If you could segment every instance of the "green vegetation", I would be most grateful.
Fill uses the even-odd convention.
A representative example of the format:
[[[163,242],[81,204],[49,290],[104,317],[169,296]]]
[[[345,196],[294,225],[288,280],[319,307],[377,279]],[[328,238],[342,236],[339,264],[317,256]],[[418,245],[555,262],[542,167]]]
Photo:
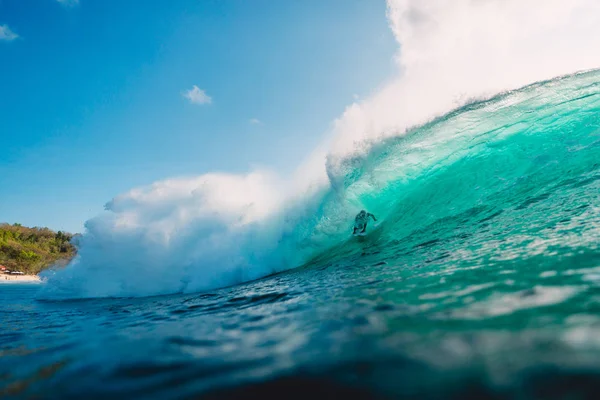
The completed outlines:
[[[0,265],[3,265],[12,271],[19,271],[29,274],[36,274],[45,269],[54,265],[63,266],[71,260],[76,253],[76,249],[70,242],[73,235],[59,231],[55,232],[47,228],[30,228],[24,227],[19,224],[10,225],[8,224],[0,224]]]

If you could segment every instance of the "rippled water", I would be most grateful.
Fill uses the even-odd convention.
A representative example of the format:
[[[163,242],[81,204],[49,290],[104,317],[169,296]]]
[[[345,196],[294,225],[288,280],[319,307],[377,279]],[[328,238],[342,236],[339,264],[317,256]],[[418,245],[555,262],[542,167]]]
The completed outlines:
[[[209,293],[137,299],[92,300],[48,304],[32,300],[38,286],[6,285],[0,288],[3,303],[11,303],[1,311],[3,348],[0,364],[5,394],[27,397],[35,394],[44,398],[193,398],[200,395],[243,397],[263,393],[284,395],[335,394],[350,398],[377,395],[406,395],[463,398],[467,395],[525,393],[535,397],[597,390],[600,364],[598,282],[600,269],[592,267],[594,258],[579,263],[579,268],[556,270],[557,264],[507,261],[492,269],[448,268],[441,272],[425,266],[417,270],[385,263],[371,264],[368,260],[377,257],[365,254],[365,263],[359,266],[315,267]],[[529,267],[524,277],[517,269]]]
[[[137,298],[43,301],[35,300],[43,285],[0,285],[0,380],[3,394],[23,398],[244,398],[273,395],[285,398],[323,397],[506,398],[592,398],[600,389],[600,74],[592,72],[535,85],[460,109],[405,136],[385,142],[373,149],[367,166],[349,165],[342,187],[384,220],[369,237],[337,241],[301,268],[236,286],[203,293]],[[334,203],[323,203],[322,220]]]

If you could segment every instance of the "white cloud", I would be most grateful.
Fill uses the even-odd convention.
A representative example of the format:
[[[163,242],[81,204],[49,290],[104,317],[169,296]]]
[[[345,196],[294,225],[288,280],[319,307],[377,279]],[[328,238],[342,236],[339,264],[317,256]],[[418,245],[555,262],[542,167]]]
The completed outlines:
[[[79,4],[79,0],[58,0],[56,1],[65,6],[74,6]]]
[[[254,125],[258,125],[262,124],[262,120],[261,122],[260,120],[256,118],[253,118],[249,120],[249,123]]]
[[[190,101],[191,103],[200,105],[205,104],[209,104],[212,102],[212,98],[206,94],[204,90],[200,89],[198,86],[194,85],[192,89],[185,91],[182,95]]]
[[[7,25],[0,25],[0,40],[11,41],[19,37],[17,34],[12,31],[11,30]]]

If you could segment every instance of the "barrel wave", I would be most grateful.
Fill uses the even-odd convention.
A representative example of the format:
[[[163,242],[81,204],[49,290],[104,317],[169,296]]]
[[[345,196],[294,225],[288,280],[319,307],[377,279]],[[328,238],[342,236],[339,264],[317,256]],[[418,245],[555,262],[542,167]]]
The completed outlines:
[[[1,339],[7,344],[0,365],[7,393],[26,398],[199,398],[238,399],[265,397],[494,399],[595,398],[600,390],[600,51],[600,2],[596,0],[386,0],[388,22],[399,48],[393,60],[397,68],[390,80],[347,106],[325,131],[316,149],[289,175],[262,168],[243,174],[213,173],[165,180],[115,196],[77,239],[78,255],[67,267],[45,271],[42,285],[8,285],[0,294]],[[352,237],[353,219],[362,208],[377,216],[364,237]]]
[[[354,151],[341,155],[330,151],[323,166],[324,173],[306,180],[306,185],[260,170],[241,176],[211,174],[196,178],[165,181],[121,195],[106,205],[106,213],[86,223],[87,231],[79,241],[79,256],[65,269],[49,272],[41,298],[125,297],[201,291],[240,283],[298,267],[311,268],[354,265],[366,268],[370,265],[394,265],[410,271],[424,267],[437,273],[458,268],[481,268],[492,271],[499,264],[526,262],[531,259],[547,265],[568,260],[579,264],[594,263],[600,241],[600,71],[594,70],[540,82],[468,104],[410,129],[384,133],[359,143]],[[359,240],[350,236],[353,217],[362,208],[374,213],[380,222],[376,227],[370,226],[371,234]]]

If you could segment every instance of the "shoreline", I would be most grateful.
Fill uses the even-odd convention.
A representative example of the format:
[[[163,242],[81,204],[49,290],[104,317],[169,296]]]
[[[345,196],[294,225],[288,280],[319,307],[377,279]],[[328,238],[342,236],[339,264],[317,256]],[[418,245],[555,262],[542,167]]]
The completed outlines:
[[[38,275],[18,275],[0,274],[0,284],[5,283],[39,283],[42,281]]]

